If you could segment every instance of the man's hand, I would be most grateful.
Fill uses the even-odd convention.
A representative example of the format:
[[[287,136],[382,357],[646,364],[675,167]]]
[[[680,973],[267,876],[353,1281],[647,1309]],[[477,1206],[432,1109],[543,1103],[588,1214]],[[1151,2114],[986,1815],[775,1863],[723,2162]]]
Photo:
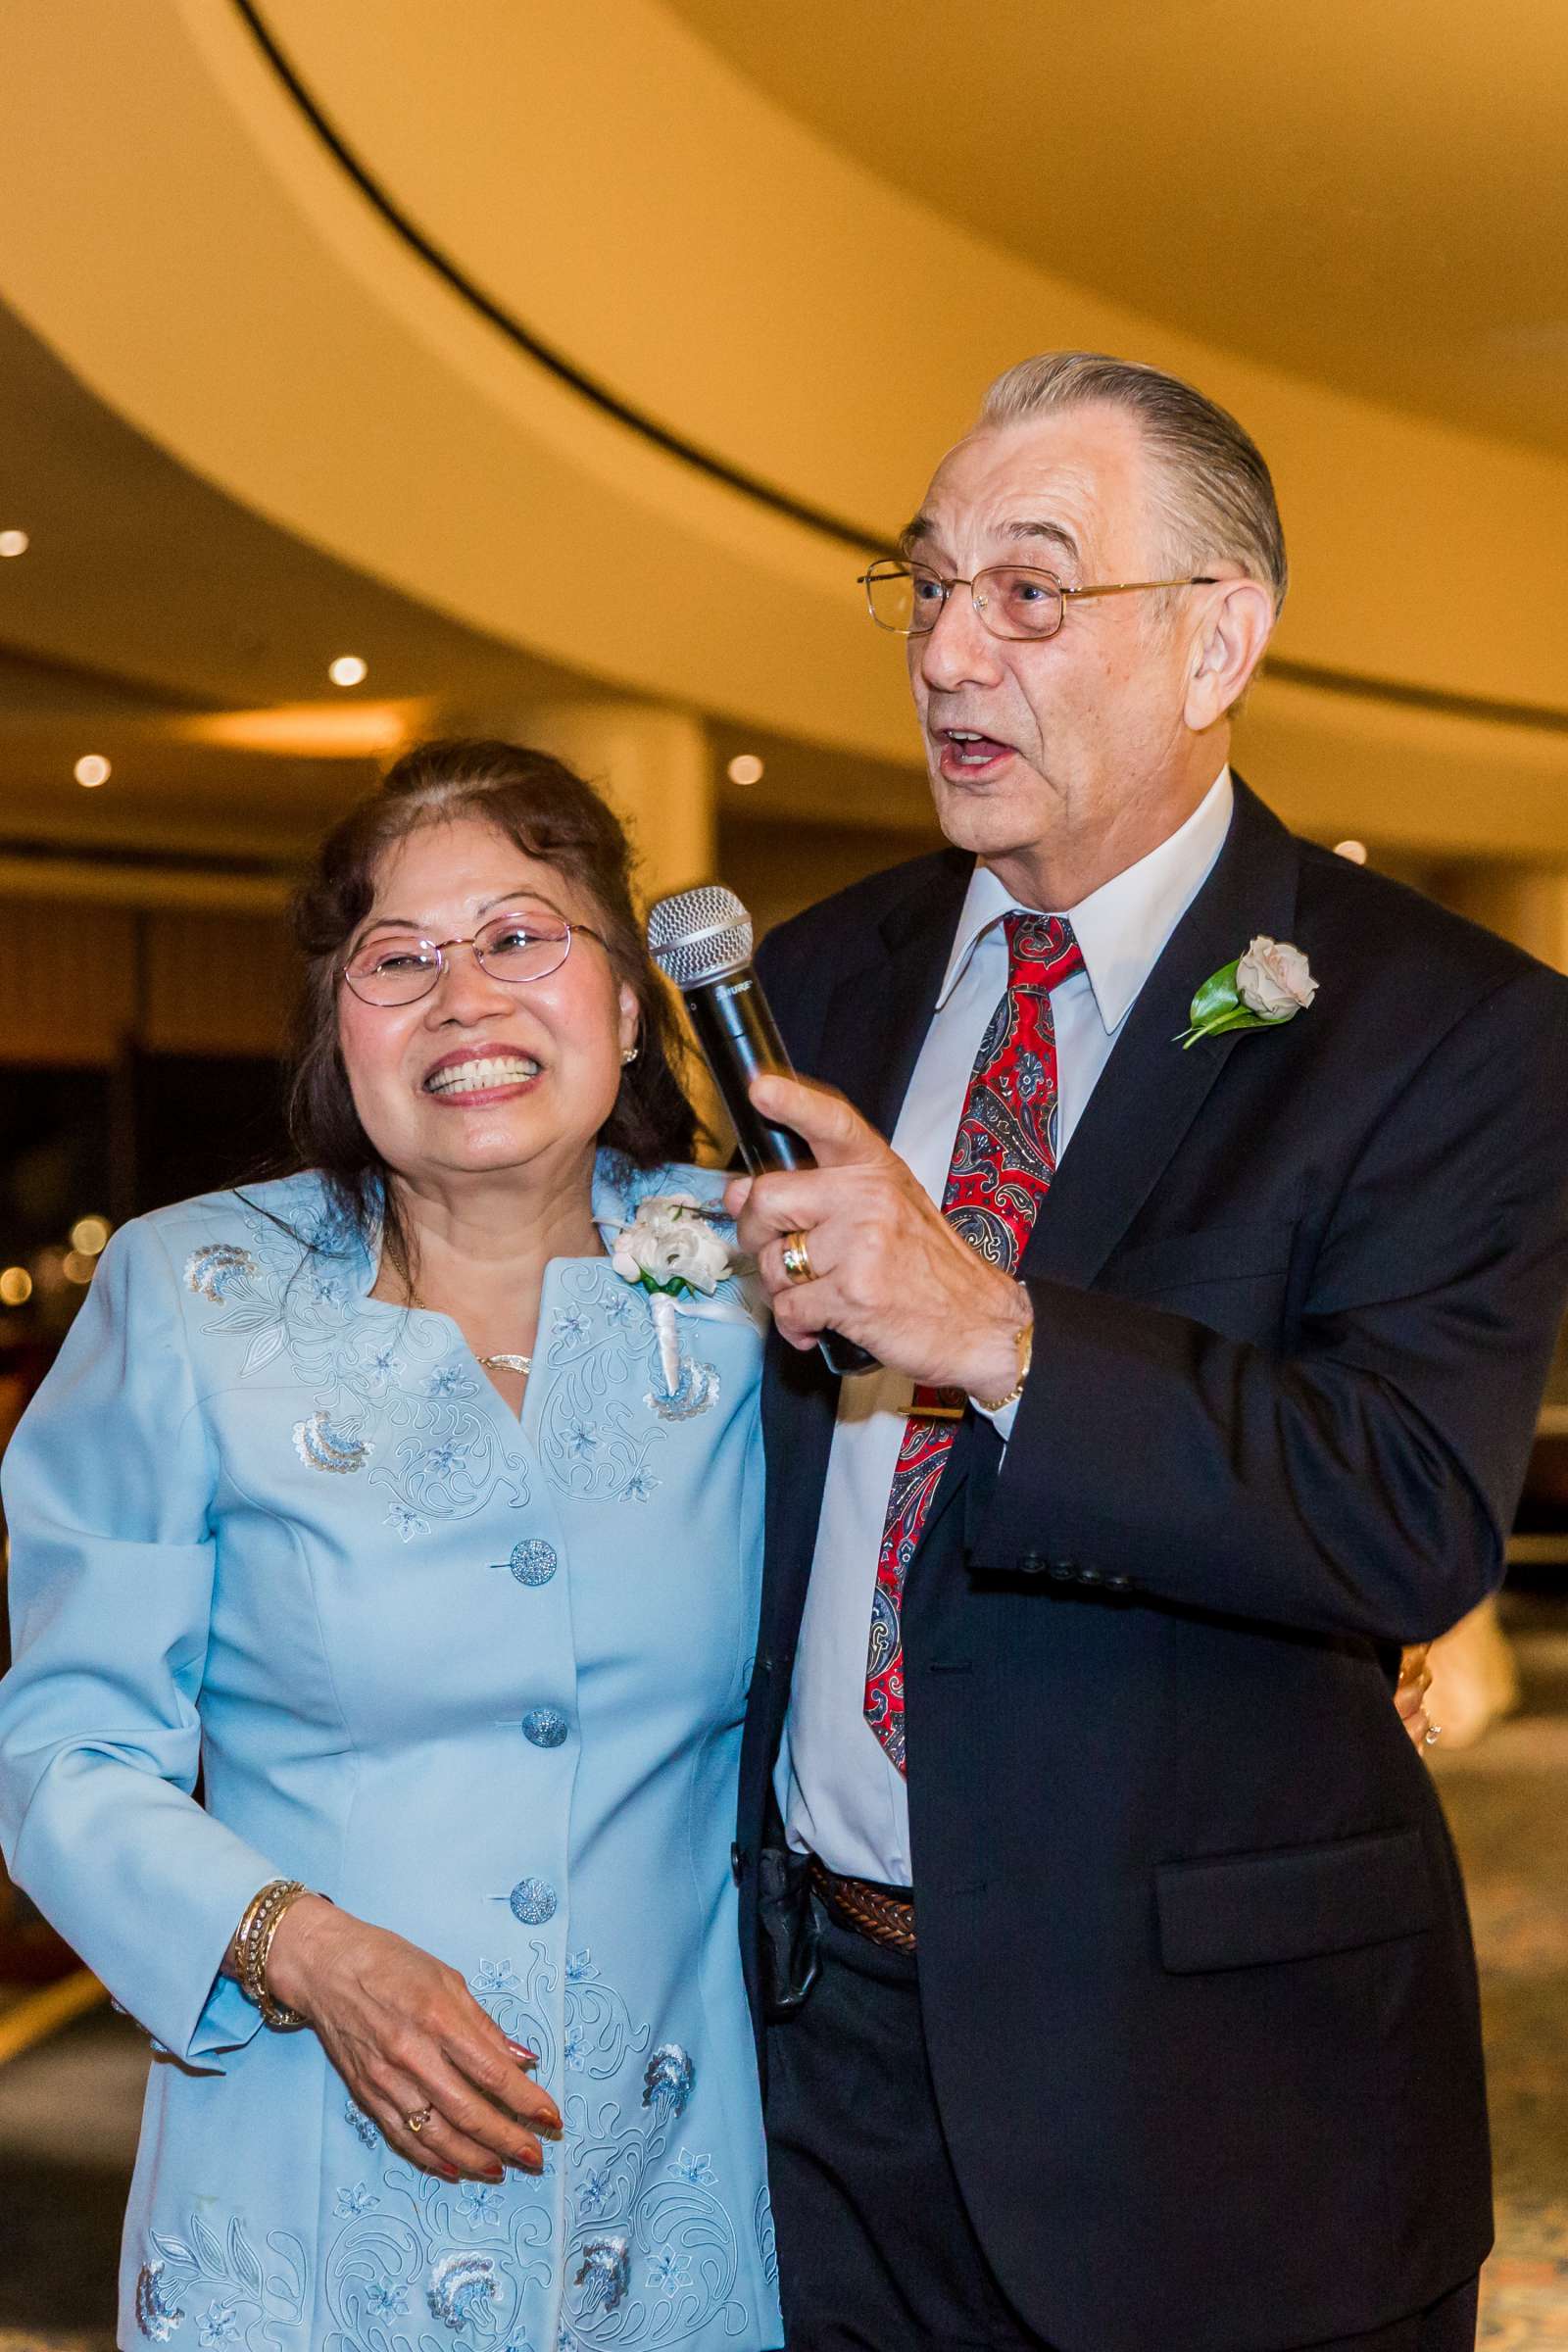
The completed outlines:
[[[959,1388],[971,1396],[1001,1397],[1016,1385],[1019,1333],[1029,1314],[1026,1293],[960,1240],[886,1142],[840,1096],[796,1080],[768,1076],[753,1082],[750,1097],[766,1119],[798,1132],[811,1148],[818,1167],[732,1179],[725,1198],[743,1249],[756,1255],[781,1336],[803,1351],[829,1328],[867,1348],[884,1364],[922,1384]],[[784,1236],[805,1234],[813,1280],[793,1283],[783,1270]]]

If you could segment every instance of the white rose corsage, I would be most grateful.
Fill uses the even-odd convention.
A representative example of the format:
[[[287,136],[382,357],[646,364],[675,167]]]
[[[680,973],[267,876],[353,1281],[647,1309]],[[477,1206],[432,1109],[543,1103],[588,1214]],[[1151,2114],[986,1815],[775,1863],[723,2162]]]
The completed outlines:
[[[1257,934],[1240,957],[1217,970],[1199,988],[1190,1004],[1191,1027],[1176,1041],[1186,1050],[1202,1038],[1240,1030],[1278,1027],[1311,1005],[1319,987],[1305,956],[1296,946]]]
[[[736,1253],[713,1222],[716,1212],[686,1193],[643,1199],[631,1220],[615,1236],[612,1255],[613,1272],[649,1295],[663,1392],[648,1400],[665,1418],[684,1418],[704,1409],[717,1396],[717,1374],[712,1366],[681,1359],[677,1302],[700,1295],[707,1299],[737,1271]]]

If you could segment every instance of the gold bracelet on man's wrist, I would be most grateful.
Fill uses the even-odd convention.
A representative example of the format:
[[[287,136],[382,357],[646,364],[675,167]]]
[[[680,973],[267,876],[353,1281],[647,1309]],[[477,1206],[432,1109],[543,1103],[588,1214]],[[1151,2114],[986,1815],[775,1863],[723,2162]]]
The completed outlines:
[[[987,1414],[994,1414],[1015,1403],[1021,1396],[1031,1367],[1034,1327],[1032,1311],[1014,1335],[1016,1353],[1016,1375],[1014,1385],[1004,1396],[994,1399],[973,1396],[974,1402]]]
[[[277,1927],[292,1904],[312,1891],[301,1881],[275,1880],[260,1889],[243,1914],[232,1942],[231,1951],[236,1979],[244,1995],[260,2010],[264,2023],[273,2031],[290,2031],[304,2024],[302,2015],[273,1998],[267,1980],[268,1963]]]

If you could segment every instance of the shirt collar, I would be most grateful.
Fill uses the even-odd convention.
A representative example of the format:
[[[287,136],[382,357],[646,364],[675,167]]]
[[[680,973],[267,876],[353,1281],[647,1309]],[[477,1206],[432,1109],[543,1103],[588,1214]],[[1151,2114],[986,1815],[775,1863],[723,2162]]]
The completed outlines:
[[[1099,1015],[1107,1035],[1118,1028],[1178,923],[1211,870],[1228,832],[1235,801],[1228,764],[1183,825],[1153,850],[1065,912],[1079,944]],[[1018,904],[997,875],[983,864],[977,864],[968,886],[939,996],[938,1010],[945,1005],[968,966],[981,938]]]

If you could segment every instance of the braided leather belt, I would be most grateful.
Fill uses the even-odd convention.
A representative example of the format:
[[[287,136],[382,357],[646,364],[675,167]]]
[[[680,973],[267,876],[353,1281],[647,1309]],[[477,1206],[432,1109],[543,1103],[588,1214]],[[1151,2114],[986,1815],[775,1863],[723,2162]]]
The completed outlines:
[[[875,1942],[909,1953],[916,1952],[915,1907],[913,1901],[901,1899],[862,1880],[835,1875],[813,1853],[809,1865],[811,1881],[828,1909],[839,1922]]]

